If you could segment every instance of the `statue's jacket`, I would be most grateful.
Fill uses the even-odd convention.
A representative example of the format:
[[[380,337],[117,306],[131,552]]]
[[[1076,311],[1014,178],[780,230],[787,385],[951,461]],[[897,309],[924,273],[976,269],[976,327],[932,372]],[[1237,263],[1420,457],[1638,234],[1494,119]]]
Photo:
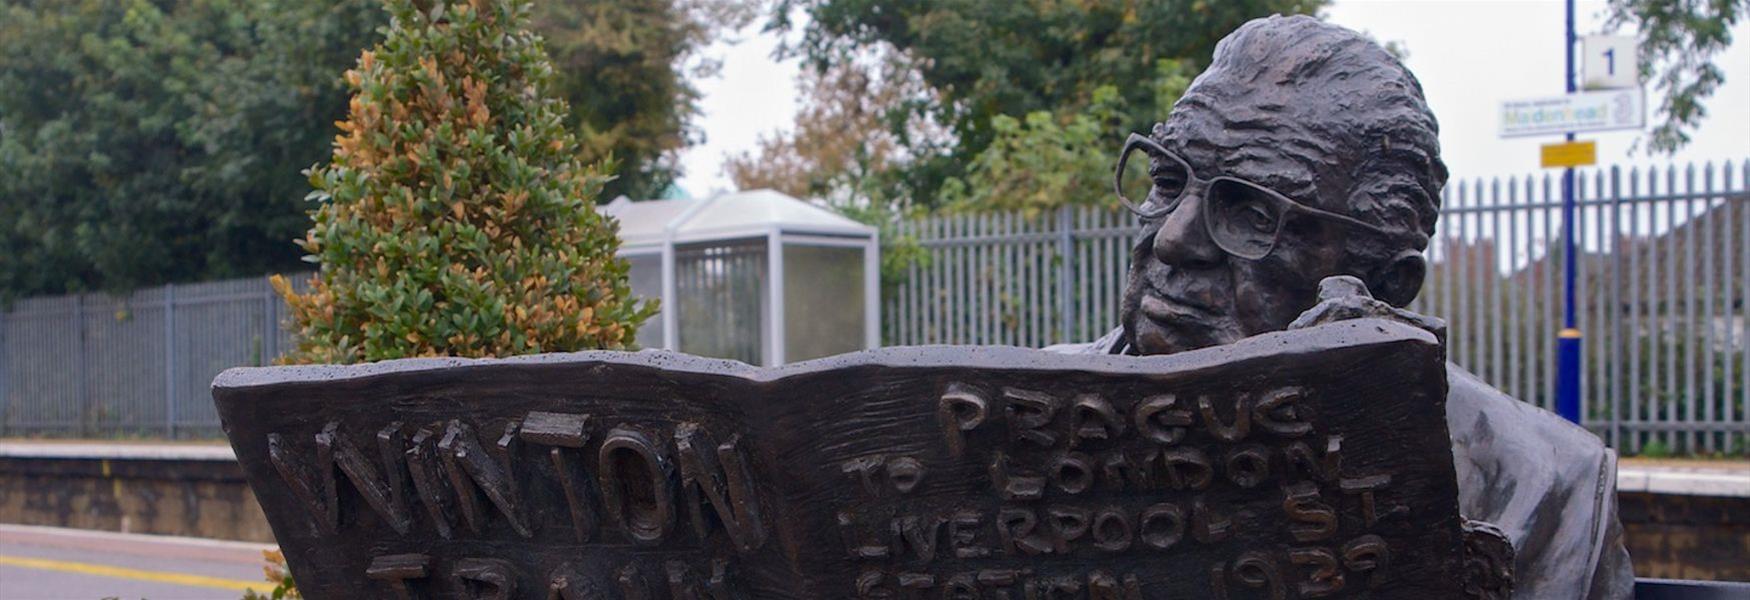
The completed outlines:
[[[1514,548],[1514,599],[1568,599],[1613,600],[1632,597],[1633,575],[1617,514],[1616,455],[1594,435],[1552,413],[1510,397],[1454,363],[1448,362],[1447,420],[1452,442],[1461,513],[1465,518],[1493,524],[1504,532]],[[1121,330],[1116,329],[1092,343],[1053,346],[1046,350],[1070,353],[1123,353]]]

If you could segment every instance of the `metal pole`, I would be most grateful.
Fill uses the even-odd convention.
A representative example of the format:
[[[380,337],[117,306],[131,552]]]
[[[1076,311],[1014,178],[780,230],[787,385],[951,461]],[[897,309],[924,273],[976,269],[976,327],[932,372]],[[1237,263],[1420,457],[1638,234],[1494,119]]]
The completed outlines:
[[[164,313],[164,326],[165,394],[166,420],[165,425],[166,437],[172,440],[176,439],[176,427],[177,415],[175,399],[176,395],[175,374],[175,345],[174,340],[175,326],[175,299],[174,284],[167,284],[163,291]]]
[[[1575,225],[1574,170],[1569,168],[1563,170],[1562,187],[1563,199],[1562,203],[1565,259],[1563,328],[1558,335],[1558,368],[1556,406],[1558,414],[1574,423],[1581,423],[1580,404],[1580,368],[1582,333],[1576,326],[1575,283],[1578,257],[1575,240]],[[1574,20],[1574,0],[1566,0],[1566,22],[1564,38],[1565,62],[1565,89],[1570,95],[1576,91],[1574,72],[1574,46],[1576,38]],[[1565,135],[1568,142],[1573,142],[1575,135],[1571,131]]]
[[[1059,235],[1058,242],[1059,265],[1057,286],[1059,305],[1059,331],[1052,343],[1069,343],[1079,341],[1071,338],[1072,319],[1071,276],[1073,267],[1071,257],[1073,246],[1070,206],[1066,204],[1059,207],[1058,216]]]

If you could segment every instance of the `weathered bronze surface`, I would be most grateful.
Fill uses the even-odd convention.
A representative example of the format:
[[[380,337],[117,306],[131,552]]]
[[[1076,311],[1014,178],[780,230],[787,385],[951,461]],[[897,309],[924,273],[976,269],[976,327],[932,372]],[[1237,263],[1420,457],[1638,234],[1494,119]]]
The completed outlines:
[[[499,360],[417,359],[368,365],[232,369],[215,380],[214,393],[225,428],[302,589],[312,598],[939,598],[1086,599],[1371,597],[1428,600],[1463,597],[1465,566],[1453,462],[1446,429],[1443,350],[1429,333],[1390,320],[1362,319],[1250,338],[1235,344],[1161,357],[1059,354],[1011,348],[918,347],[876,350],[771,369],[661,352],[590,352]]]

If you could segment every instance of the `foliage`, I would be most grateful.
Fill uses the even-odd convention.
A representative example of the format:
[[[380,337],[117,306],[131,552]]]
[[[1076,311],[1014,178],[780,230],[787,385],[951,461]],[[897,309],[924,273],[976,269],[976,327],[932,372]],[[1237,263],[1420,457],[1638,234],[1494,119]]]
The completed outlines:
[[[577,139],[565,126],[566,103],[552,94],[553,71],[538,36],[528,30],[529,0],[434,1],[424,10],[412,0],[387,0],[392,20],[383,42],[363,54],[345,78],[354,94],[329,164],[306,171],[319,207],[301,246],[320,267],[308,294],[295,293],[282,277],[273,282],[290,304],[300,341],[291,361],[347,363],[424,355],[487,356],[625,346],[654,308],[630,298],[625,261],[617,258],[616,225],[592,209],[606,178],[579,161]]]
[[[0,297],[96,290],[118,291],[168,282],[247,275],[297,267],[297,252],[283,243],[301,229],[303,181],[289,165],[306,163],[326,149],[333,121],[343,114],[345,93],[335,75],[371,39],[383,15],[373,0],[74,0],[62,2],[0,0],[0,174]]]
[[[574,0],[537,2],[532,25],[544,37],[558,75],[555,91],[571,105],[570,126],[579,133],[585,163],[610,163],[617,177],[606,185],[603,197],[657,198],[675,180],[678,168],[676,151],[700,140],[689,121],[697,114],[698,91],[688,82],[688,77],[712,73],[716,65],[694,60],[698,52],[721,30],[733,30],[747,23],[755,15],[749,5],[723,0]]]
[[[1027,115],[1024,122],[1002,114],[992,119],[993,142],[974,158],[964,178],[950,178],[943,187],[944,206],[956,210],[1017,210],[1029,218],[1064,205],[1095,205],[1112,203],[1110,183],[1116,158],[1114,129],[1121,116],[1120,95],[1112,85],[1095,89],[1092,103],[1086,111],[1058,114],[1039,110]],[[1188,86],[1190,78],[1182,61],[1161,61],[1155,91],[1157,105],[1170,106]]]
[[[144,286],[300,269],[299,254],[283,241],[297,237],[306,224],[305,181],[296,171],[328,154],[334,123],[347,113],[347,91],[338,75],[378,39],[387,17],[377,0],[0,0],[0,173],[0,294],[0,298],[97,290],[117,293]],[[614,161],[620,176],[607,184],[607,194],[654,198],[675,176],[674,151],[697,140],[687,127],[698,97],[685,78],[709,70],[694,55],[720,30],[748,22],[752,9],[727,0],[559,0],[539,3],[534,27],[548,38],[559,60],[556,90],[573,105],[569,123],[580,135],[585,163]]]
[[[908,100],[928,93],[922,82],[915,77],[905,59],[890,52],[880,51],[830,66],[822,71],[806,71],[799,86],[808,100],[798,114],[793,131],[784,136],[762,136],[758,151],[731,156],[724,167],[739,189],[771,188],[801,198],[819,198],[843,205],[854,199],[866,199],[880,205],[901,200],[890,192],[896,182],[887,180],[895,173],[894,167],[905,160],[904,133],[927,137],[923,131],[909,131],[931,125],[920,121],[896,133],[889,120],[907,118],[903,108]]]
[[[298,600],[302,598],[286,564],[283,552],[276,550],[262,551],[266,564],[263,568],[265,580],[273,585],[272,589],[266,594],[261,594],[251,590],[246,591],[242,600]]]
[[[1656,90],[1665,94],[1657,110],[1662,121],[1655,125],[1648,140],[1648,147],[1652,152],[1674,153],[1690,141],[1689,131],[1699,126],[1708,113],[1702,104],[1725,80],[1723,71],[1713,63],[1713,58],[1732,43],[1731,28],[1750,13],[1750,0],[1712,0],[1701,2],[1685,0],[1610,0],[1608,26],[1613,28],[1628,24],[1637,25],[1642,78],[1652,80]]]
[[[825,71],[873,48],[886,47],[908,58],[930,94],[910,99],[900,107],[944,126],[948,135],[940,139],[905,139],[907,154],[898,192],[925,206],[935,206],[941,184],[963,172],[999,135],[997,116],[1023,116],[1040,110],[1060,115],[1088,110],[1097,87],[1114,84],[1120,95],[1120,118],[1115,130],[1142,130],[1165,117],[1168,107],[1157,102],[1155,86],[1137,83],[1155,81],[1161,60],[1185,60],[1191,72],[1207,63],[1217,40],[1247,20],[1275,13],[1312,13],[1324,6],[1324,0],[1141,0],[1134,2],[924,0],[896,4],[879,0],[782,0],[776,3],[771,26],[781,31],[800,29],[801,39],[789,50],[805,57],[814,70]],[[806,13],[806,24],[796,25],[792,13]],[[889,126],[907,122],[889,118]]]

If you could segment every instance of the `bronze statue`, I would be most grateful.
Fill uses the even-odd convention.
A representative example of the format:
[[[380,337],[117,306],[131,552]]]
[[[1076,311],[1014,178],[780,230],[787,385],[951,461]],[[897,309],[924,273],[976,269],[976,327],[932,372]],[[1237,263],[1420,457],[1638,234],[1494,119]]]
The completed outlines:
[[[1115,178],[1144,163],[1152,185],[1146,198],[1126,198],[1118,181],[1118,197],[1143,223],[1134,250],[1119,328],[1091,344],[1054,347],[1059,351],[1147,355],[1173,353],[1232,342],[1262,333],[1360,317],[1393,318],[1443,335],[1443,323],[1402,309],[1418,294],[1427,268],[1422,254],[1434,229],[1447,172],[1439,156],[1438,129],[1415,77],[1382,47],[1352,31],[1300,15],[1250,21],[1219,43],[1212,63],[1149,136],[1134,135],[1124,144]],[[1515,598],[1627,598],[1634,582],[1616,513],[1614,453],[1590,433],[1549,413],[1509,397],[1449,362],[1447,415],[1464,517],[1497,526],[1513,544]]]

